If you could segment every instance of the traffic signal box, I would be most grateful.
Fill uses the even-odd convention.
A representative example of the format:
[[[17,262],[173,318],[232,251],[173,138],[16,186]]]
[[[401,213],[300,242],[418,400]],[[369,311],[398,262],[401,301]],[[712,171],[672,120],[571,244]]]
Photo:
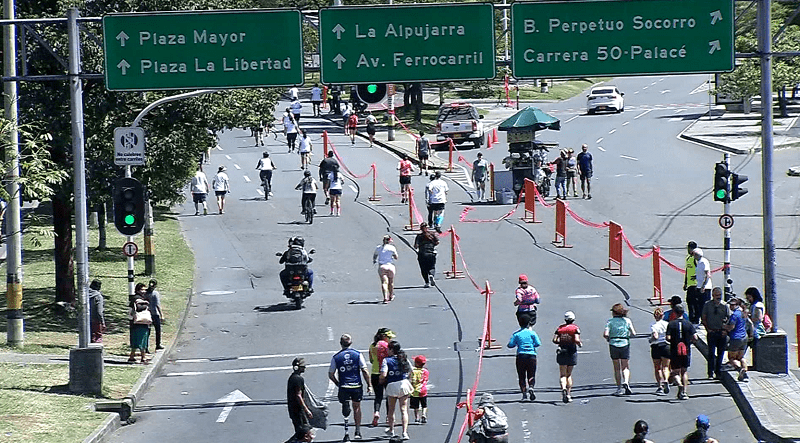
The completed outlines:
[[[143,229],[145,212],[144,208],[145,204],[144,188],[140,181],[133,178],[123,178],[116,181],[114,192],[114,222],[117,229],[121,234],[129,236],[137,234]]]
[[[714,201],[729,202],[729,179],[730,173],[728,166],[725,162],[720,162],[715,165],[714,188],[713,193]]]
[[[747,176],[732,173],[730,183],[731,186],[730,191],[730,200],[734,201],[748,193],[748,189],[741,186],[748,180]]]
[[[387,93],[387,85],[384,83],[374,84],[359,84],[356,89],[358,97],[363,102],[370,104],[374,104],[382,102],[385,98]]]

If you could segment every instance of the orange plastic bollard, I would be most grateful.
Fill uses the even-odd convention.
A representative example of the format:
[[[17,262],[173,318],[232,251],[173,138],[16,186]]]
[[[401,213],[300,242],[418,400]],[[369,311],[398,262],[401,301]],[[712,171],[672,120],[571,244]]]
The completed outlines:
[[[610,220],[609,225],[609,248],[608,267],[602,269],[616,276],[626,276],[630,275],[623,272],[622,230],[622,227],[618,224]]]
[[[450,139],[448,137],[449,156],[447,172],[452,172],[453,168],[453,152],[455,148],[454,142]]]
[[[489,163],[489,187],[491,195],[491,197],[486,201],[496,201],[495,194],[495,172],[493,163]]]
[[[556,220],[555,239],[552,243],[557,247],[562,248],[572,248],[572,246],[566,244],[566,203],[559,199],[556,202]]]
[[[492,132],[492,142],[495,144],[499,142],[498,133],[497,128],[495,127]]]
[[[373,191],[372,196],[368,197],[369,202],[370,201],[380,201],[381,197],[377,195],[377,188],[376,184],[377,180],[377,169],[375,164],[374,163],[370,166],[373,172],[373,179],[372,183],[373,187]]]
[[[480,340],[484,350],[500,349],[502,346],[495,344],[496,340],[492,338],[491,328],[492,322],[491,295],[493,293],[487,280],[485,283],[485,290],[481,292],[485,295],[485,304],[487,312],[487,325],[485,334]]]
[[[413,189],[410,185],[408,188],[408,197],[409,219],[409,224],[404,226],[403,229],[407,231],[415,231],[419,229],[419,225],[415,223],[413,209]]]
[[[490,149],[494,146],[493,145],[491,134],[487,134],[487,138],[486,143],[487,148],[485,149]]]
[[[800,314],[796,314],[796,337],[800,337]],[[800,346],[798,346],[798,366],[800,366]]]
[[[658,306],[666,304],[663,299],[662,289],[660,248],[656,246],[653,246],[652,262],[653,268],[653,296],[647,300],[653,305]]]
[[[457,250],[456,245],[457,237],[453,226],[451,225],[450,230],[449,228],[451,243],[451,269],[444,272],[447,278],[464,278],[464,273],[457,269]]]
[[[322,135],[323,143],[323,153],[325,158],[327,158],[328,154],[328,135],[326,130],[324,130]]]
[[[524,213],[522,220],[527,223],[541,223],[541,221],[537,221],[535,215],[535,210],[536,194],[538,191],[535,184],[532,180],[525,178],[523,186],[525,198]]]

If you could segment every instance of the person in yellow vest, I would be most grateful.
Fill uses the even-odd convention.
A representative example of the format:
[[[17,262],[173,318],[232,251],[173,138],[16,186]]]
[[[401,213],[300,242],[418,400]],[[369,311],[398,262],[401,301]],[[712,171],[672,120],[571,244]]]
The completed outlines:
[[[698,301],[701,295],[697,289],[696,274],[696,264],[693,252],[697,245],[695,241],[689,241],[687,245],[687,252],[688,254],[685,260],[685,273],[683,289],[686,291],[686,300],[688,308],[688,313],[690,321],[695,325],[699,320],[700,312],[695,312]]]

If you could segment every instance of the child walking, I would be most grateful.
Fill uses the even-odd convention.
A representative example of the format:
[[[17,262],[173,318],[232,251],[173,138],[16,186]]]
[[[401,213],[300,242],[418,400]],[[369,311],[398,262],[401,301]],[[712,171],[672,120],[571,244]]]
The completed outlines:
[[[414,358],[414,368],[412,369],[411,382],[414,390],[411,395],[410,405],[414,413],[415,423],[427,423],[427,395],[429,375],[428,369],[424,367],[426,363],[426,357],[423,355],[419,355]],[[420,406],[421,408],[421,418],[420,415]]]

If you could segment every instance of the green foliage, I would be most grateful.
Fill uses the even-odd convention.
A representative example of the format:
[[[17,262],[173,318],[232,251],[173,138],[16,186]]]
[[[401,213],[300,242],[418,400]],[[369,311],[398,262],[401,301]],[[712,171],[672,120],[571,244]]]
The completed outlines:
[[[761,76],[759,59],[742,59],[733,72],[722,75],[722,81],[715,92],[725,94],[734,99],[745,99],[760,95],[760,84]],[[735,51],[743,53],[754,53],[758,51],[758,44],[756,32],[756,8],[746,9],[750,3],[736,3],[736,14],[742,16],[736,31],[735,44]],[[795,57],[788,58],[780,57],[773,57],[772,64],[773,91],[779,90],[785,87],[790,88],[800,83],[800,61]],[[772,48],[772,52],[795,52],[800,51],[800,28],[796,23],[787,27]],[[773,2],[772,7],[772,36],[776,35],[797,6]]]

